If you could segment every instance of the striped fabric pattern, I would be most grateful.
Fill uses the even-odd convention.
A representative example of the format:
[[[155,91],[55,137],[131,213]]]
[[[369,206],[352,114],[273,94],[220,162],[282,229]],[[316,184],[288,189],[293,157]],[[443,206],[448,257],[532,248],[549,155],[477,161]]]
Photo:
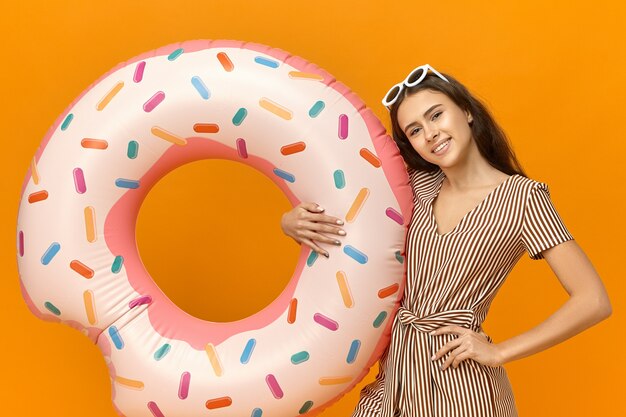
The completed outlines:
[[[541,252],[573,238],[566,228],[551,202],[547,185],[519,175],[510,176],[490,193],[451,230],[443,235],[438,233],[432,206],[445,177],[441,169],[433,173],[409,170],[414,196],[414,210],[406,239],[407,269],[407,283],[403,300],[393,323],[391,342],[380,360],[380,369],[375,381],[363,388],[360,400],[352,417],[513,417],[518,415],[512,390],[504,367],[489,367],[472,360],[465,360],[456,368],[440,369],[448,355],[432,362],[430,357],[456,336],[451,334],[429,336],[429,332],[440,327],[455,324],[483,333],[482,325],[493,299],[509,273],[526,251],[532,259],[543,259]]]

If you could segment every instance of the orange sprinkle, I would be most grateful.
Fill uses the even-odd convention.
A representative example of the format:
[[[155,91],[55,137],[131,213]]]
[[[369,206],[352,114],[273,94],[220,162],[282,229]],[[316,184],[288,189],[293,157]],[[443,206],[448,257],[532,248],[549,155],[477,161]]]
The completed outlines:
[[[94,275],[94,271],[81,262],[77,260],[73,260],[70,264],[71,269],[72,269],[84,277],[88,279],[92,278]]]
[[[225,70],[225,71],[229,72],[233,71],[234,67],[233,63],[232,62],[226,53],[222,52],[221,52],[217,54],[217,57],[219,61]]]
[[[346,273],[343,271],[338,271],[336,274],[336,278],[338,283],[344,304],[348,308],[354,307],[354,302],[348,285]]]
[[[206,401],[206,407],[209,409],[214,409],[218,408],[227,407],[231,405],[233,400],[229,397],[219,397],[221,398],[217,398],[211,399]]]
[[[322,385],[334,385],[347,383],[351,381],[352,377],[348,376],[345,376],[341,377],[321,377],[319,380],[319,384]]]
[[[399,287],[399,283],[398,285],[397,283],[381,289],[380,289],[378,293],[378,297],[382,299],[387,297],[397,292]]]
[[[151,129],[152,134],[160,138],[175,144],[180,145],[186,145],[187,143],[186,139],[178,136],[159,127],[155,126]]]
[[[34,157],[33,157],[31,165],[31,175],[34,183],[36,186],[39,182],[39,174],[37,168],[36,162],[36,158]]]
[[[115,382],[116,382],[127,387],[137,389],[142,391],[144,387],[144,383],[140,381],[126,378],[120,376],[116,376],[115,378]]]
[[[88,322],[92,325],[96,324],[97,321],[95,309],[95,304],[93,292],[90,290],[86,290],[83,295],[85,308],[88,320]]]
[[[323,81],[323,76],[317,74],[294,71],[290,71],[292,72],[289,72],[289,77],[295,79],[307,79],[319,81]]]
[[[124,86],[124,82],[120,81],[109,91],[97,105],[96,108],[98,111],[102,111]]]
[[[303,151],[306,147],[306,144],[303,142],[298,142],[291,144],[281,147],[281,153],[284,155],[289,155]]]
[[[85,223],[86,235],[88,242],[92,243],[97,240],[95,220],[95,209],[91,206],[87,206],[89,207],[85,207],[84,212]]]
[[[48,198],[48,192],[44,190],[40,191],[39,191],[29,194],[28,198],[28,202],[30,203],[34,203],[40,201],[42,201]]]
[[[360,151],[360,155],[371,164],[375,167],[377,168],[381,166],[381,162],[379,158],[366,148],[362,148]]]
[[[103,150],[108,148],[108,142],[105,140],[86,138],[85,138],[81,140],[81,144],[83,148],[85,148],[98,149]]]
[[[219,126],[216,124],[201,123],[197,123],[193,125],[193,130],[198,133],[217,133],[219,130]]]
[[[289,306],[288,315],[287,319],[288,323],[292,324],[294,323],[296,319],[297,305],[297,299],[293,298],[290,302]]]
[[[346,221],[353,222],[357,216],[361,209],[364,203],[369,195],[369,189],[363,187],[359,192],[348,212],[346,216]]]
[[[205,346],[205,350],[208,356],[213,369],[217,377],[218,376],[222,376],[223,372],[223,369],[220,362],[215,348],[213,344],[209,343]]]
[[[267,110],[281,118],[287,120],[291,120],[293,116],[292,112],[288,109],[266,98],[261,98],[259,101],[260,106],[266,110]]]

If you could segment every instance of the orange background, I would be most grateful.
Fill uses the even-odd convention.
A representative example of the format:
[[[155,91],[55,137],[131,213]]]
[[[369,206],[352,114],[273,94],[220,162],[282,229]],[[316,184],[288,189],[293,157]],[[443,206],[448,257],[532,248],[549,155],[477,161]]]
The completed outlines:
[[[0,18],[2,121],[0,244],[2,274],[0,350],[4,376],[0,391],[0,414],[20,416],[114,416],[105,364],[98,349],[77,331],[37,320],[28,310],[20,295],[15,257],[15,231],[20,188],[31,159],[46,131],[66,106],[92,82],[119,62],[169,43],[194,39],[231,39],[251,41],[287,50],[323,67],[357,93],[388,126],[379,98],[412,68],[426,62],[457,77],[486,102],[508,134],[529,176],[550,184],[553,200],[571,232],[593,261],[611,296],[614,312],[610,319],[566,342],[531,357],[506,364],[521,416],[626,416],[623,350],[625,322],[623,312],[625,287],[621,265],[624,246],[624,162],[626,131],[624,122],[625,6],[616,1],[519,1],[499,5],[494,1],[315,1],[104,1],[19,1],[5,3]],[[279,294],[292,274],[300,248],[279,231],[280,215],[291,206],[270,180],[247,166],[227,161],[202,161],[175,170],[155,186],[141,209],[137,228],[138,242],[145,264],[162,289],[187,312],[214,321],[235,320],[259,310]],[[524,257],[497,296],[484,327],[496,343],[526,330],[542,321],[568,298],[545,262],[534,262]],[[375,366],[364,381],[325,412],[322,416],[348,416],[357,401],[360,388],[375,377]]]

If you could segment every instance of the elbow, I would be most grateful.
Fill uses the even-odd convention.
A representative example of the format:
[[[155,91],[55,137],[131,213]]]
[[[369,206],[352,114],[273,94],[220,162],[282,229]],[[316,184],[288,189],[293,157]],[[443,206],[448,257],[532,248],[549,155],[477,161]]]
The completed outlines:
[[[602,321],[608,318],[612,315],[612,308],[611,303],[606,292],[604,295],[595,301],[593,311],[595,312],[594,316],[595,316],[598,322]]]

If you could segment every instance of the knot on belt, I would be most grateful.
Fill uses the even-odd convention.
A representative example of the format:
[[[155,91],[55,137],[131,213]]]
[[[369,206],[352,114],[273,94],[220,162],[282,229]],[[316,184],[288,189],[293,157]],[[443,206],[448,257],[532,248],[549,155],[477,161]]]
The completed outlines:
[[[474,317],[474,314],[472,310],[450,310],[433,314],[423,317],[419,317],[413,312],[404,307],[400,307],[396,316],[403,325],[408,326],[412,326],[419,331],[428,333],[440,327],[451,325],[457,325],[469,328],[471,328]]]

